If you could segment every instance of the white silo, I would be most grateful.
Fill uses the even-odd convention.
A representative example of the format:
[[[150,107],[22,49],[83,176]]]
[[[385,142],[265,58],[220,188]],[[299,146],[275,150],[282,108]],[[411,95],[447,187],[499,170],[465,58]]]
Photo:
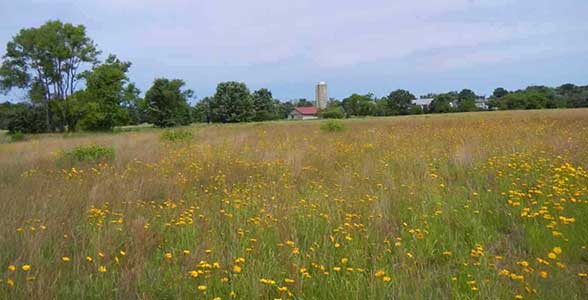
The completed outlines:
[[[327,106],[328,97],[327,90],[327,86],[326,82],[322,81],[316,85],[315,96],[315,106],[319,109],[325,109]]]

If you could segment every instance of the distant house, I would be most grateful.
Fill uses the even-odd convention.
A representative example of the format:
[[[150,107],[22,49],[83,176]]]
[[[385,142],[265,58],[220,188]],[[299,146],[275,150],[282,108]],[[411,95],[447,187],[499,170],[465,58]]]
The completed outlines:
[[[312,106],[310,107],[297,107],[289,114],[288,118],[290,119],[305,120],[314,119],[318,119],[318,111],[317,107]]]
[[[421,99],[417,99],[413,100],[412,104],[418,106],[419,106],[424,110],[428,109],[431,103],[434,99],[435,98],[419,98]]]
[[[480,109],[485,110],[489,109],[488,100],[484,97],[478,97],[475,101],[475,103],[476,107]]]

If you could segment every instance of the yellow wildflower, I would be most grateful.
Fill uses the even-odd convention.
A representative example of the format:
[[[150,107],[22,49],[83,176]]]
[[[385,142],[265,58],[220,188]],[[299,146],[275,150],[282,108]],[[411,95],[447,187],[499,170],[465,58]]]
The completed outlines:
[[[235,258],[235,263],[244,263],[246,261],[244,257],[240,257],[236,259]]]

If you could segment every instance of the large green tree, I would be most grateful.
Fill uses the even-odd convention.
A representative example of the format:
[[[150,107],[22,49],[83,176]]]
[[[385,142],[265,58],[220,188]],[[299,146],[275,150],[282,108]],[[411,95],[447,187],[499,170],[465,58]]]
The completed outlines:
[[[451,112],[453,104],[456,99],[456,93],[452,92],[453,93],[445,93],[437,95],[434,98],[430,105],[430,111],[434,113],[444,113]]]
[[[230,123],[237,122],[245,122],[252,121],[255,116],[255,110],[254,103],[249,90],[244,83],[231,81],[232,82],[224,82],[217,85],[216,92],[210,103],[211,120],[214,122]]]
[[[127,116],[127,124],[134,125],[140,124],[148,121],[148,107],[145,99],[139,96],[140,90],[136,87],[134,83],[130,83],[126,85],[123,91],[122,103],[121,104],[125,112],[124,114]]]
[[[278,118],[277,109],[277,101],[273,97],[271,91],[265,88],[263,88],[252,92],[251,96],[255,112],[253,120],[256,121],[260,121],[273,120]]]
[[[283,118],[282,119],[288,118],[289,114],[293,111],[296,106],[292,101],[288,101],[284,102],[279,102],[277,105],[277,111],[279,118]]]
[[[364,116],[373,115],[375,112],[376,106],[374,98],[374,95],[370,93],[365,95],[361,95],[355,93],[350,96],[342,100],[342,105],[347,115],[352,116]]]
[[[91,70],[84,73],[86,81],[86,88],[83,97],[84,112],[80,122],[83,129],[88,130],[111,130],[114,126],[123,123],[128,117],[125,111],[121,105],[125,96],[125,86],[128,82],[128,78],[126,74],[131,66],[131,62],[126,62],[119,60],[115,55],[110,55],[103,64],[98,65]]]
[[[560,86],[555,89],[556,95],[557,98],[562,99],[567,103],[567,107],[588,107],[588,86],[579,86],[569,83]]]
[[[412,106],[412,101],[416,99],[416,98],[413,94],[406,90],[399,89],[390,93],[387,98],[387,102],[391,113],[395,115],[399,114],[400,115],[405,115],[409,114]]]
[[[193,91],[189,90],[184,90],[185,81],[177,79],[172,80],[161,78],[155,80],[152,86],[145,94],[145,100],[147,104],[149,117],[150,121],[157,126],[162,127],[172,127],[191,123],[191,115],[190,108],[187,100],[193,96]]]
[[[58,129],[63,130],[68,126],[67,122],[66,109],[60,109],[60,118],[56,120],[52,117],[52,107],[64,107],[61,103],[54,105],[50,102],[63,102],[76,91],[82,70],[89,65],[97,63],[98,50],[95,43],[86,34],[84,25],[74,25],[57,21],[49,21],[39,27],[23,29],[7,43],[6,50],[0,69],[0,90],[6,92],[14,88],[27,89],[36,97],[31,100],[39,100],[45,108],[45,118],[46,128],[52,130]]]
[[[500,98],[509,94],[509,91],[501,87],[497,87],[493,92],[493,94],[492,96],[496,98]]]
[[[195,122],[210,123],[211,121],[210,104],[212,100],[212,98],[210,97],[206,97],[202,99],[193,107],[193,119]]]
[[[472,90],[468,89],[463,89],[463,90],[459,92],[457,99],[457,110],[463,112],[468,112],[477,110],[476,104],[475,101],[477,97],[477,96]]]

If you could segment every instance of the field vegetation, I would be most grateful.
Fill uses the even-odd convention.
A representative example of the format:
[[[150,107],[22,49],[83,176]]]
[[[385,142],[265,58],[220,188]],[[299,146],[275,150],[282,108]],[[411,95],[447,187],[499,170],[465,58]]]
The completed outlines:
[[[186,126],[179,131],[149,130],[96,134],[50,134],[29,136],[23,141],[0,145],[0,299],[588,299],[588,109],[566,110],[490,112],[342,120],[327,126],[321,121]]]

